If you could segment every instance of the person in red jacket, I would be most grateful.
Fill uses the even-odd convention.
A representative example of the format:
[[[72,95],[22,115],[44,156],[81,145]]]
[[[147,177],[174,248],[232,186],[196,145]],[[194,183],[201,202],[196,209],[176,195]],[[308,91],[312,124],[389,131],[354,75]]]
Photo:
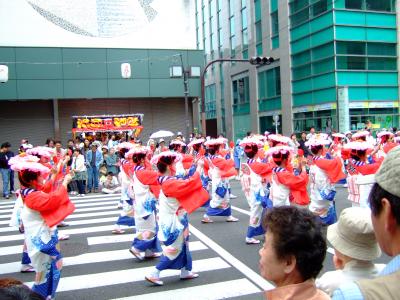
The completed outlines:
[[[192,272],[192,261],[191,254],[189,250],[189,224],[188,215],[201,206],[208,200],[208,193],[203,189],[199,174],[195,171],[194,175],[186,179],[182,179],[175,176],[171,176],[171,170],[174,164],[182,158],[179,153],[166,151],[152,159],[152,163],[155,164],[160,174],[158,181],[161,186],[161,190],[159,194],[159,217],[158,224],[159,226],[158,237],[160,241],[164,246],[162,255],[159,262],[151,273],[144,278],[156,286],[164,285],[160,278],[160,272],[164,270],[171,269],[180,270],[180,279],[193,279],[199,276],[197,273]]]
[[[131,179],[131,186],[135,195],[134,208],[135,212],[134,219],[135,217],[136,234],[129,251],[139,260],[143,260],[146,258],[154,258],[160,256],[161,249],[159,241],[157,237],[156,206],[156,198],[155,194],[159,194],[158,172],[153,171],[150,166],[146,164],[146,158],[149,150],[144,147],[134,147],[125,155],[132,158],[134,166],[129,172],[129,176]]]
[[[307,206],[310,202],[309,197],[307,192],[308,176],[306,172],[304,161],[300,161],[298,166],[294,170],[290,163],[290,155],[293,151],[293,148],[288,146],[276,146],[267,151],[267,155],[272,156],[274,162],[277,166],[273,168],[272,173],[270,193],[270,198],[272,201],[274,207],[288,205]]]
[[[62,260],[62,256],[59,250],[58,241],[57,224],[63,220],[74,211],[75,207],[68,198],[67,186],[72,178],[70,174],[66,174],[58,188],[47,192],[44,191],[44,174],[48,173],[48,168],[39,163],[39,158],[28,155],[12,162],[11,168],[17,172],[21,187],[21,195],[24,205],[21,215],[21,218],[24,225],[25,236],[28,252],[32,265],[36,271],[35,281],[32,290],[40,294],[47,299],[53,299],[61,276]]]
[[[210,204],[205,215],[203,216],[202,223],[211,223],[213,222],[209,216],[227,216],[226,222],[236,222],[239,220],[231,215],[231,210],[229,192],[229,178],[237,175],[233,160],[222,157],[219,153],[220,146],[226,143],[226,139],[222,138],[217,139],[211,139],[204,144],[208,147],[208,153],[207,160],[209,167],[209,171],[208,173],[212,181],[212,187]]]
[[[244,191],[247,200],[250,207],[250,220],[245,241],[248,244],[259,244],[260,240],[254,238],[265,233],[264,229],[261,223],[262,217],[267,207],[272,208],[272,204],[268,197],[269,193],[267,190],[267,185],[266,180],[272,173],[273,164],[261,162],[257,157],[258,150],[263,147],[263,143],[259,140],[253,137],[254,138],[246,138],[241,141],[240,146],[244,148],[244,151],[247,157],[247,162],[242,162],[241,167],[242,172],[241,177],[242,190]]]

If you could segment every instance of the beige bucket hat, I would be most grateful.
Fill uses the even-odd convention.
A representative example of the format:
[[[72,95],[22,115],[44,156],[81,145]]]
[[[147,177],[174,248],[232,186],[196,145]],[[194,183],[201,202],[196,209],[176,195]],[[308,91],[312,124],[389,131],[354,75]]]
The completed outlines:
[[[381,255],[381,251],[376,240],[371,220],[370,211],[368,208],[352,207],[343,210],[337,223],[329,226],[327,232],[327,238],[334,248],[343,254],[352,258],[365,261],[370,261],[376,259]]]

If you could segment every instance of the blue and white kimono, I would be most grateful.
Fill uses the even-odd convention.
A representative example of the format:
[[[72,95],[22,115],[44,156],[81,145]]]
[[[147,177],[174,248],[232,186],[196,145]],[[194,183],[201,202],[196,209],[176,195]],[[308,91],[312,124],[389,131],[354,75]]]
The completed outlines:
[[[175,198],[171,197],[167,197],[161,188],[159,199],[159,225],[158,238],[162,244],[163,252],[159,262],[155,267],[160,271],[168,269],[180,269],[184,268],[189,271],[192,270],[192,257],[188,247],[189,241],[189,229],[188,214],[180,205],[179,201]],[[158,178],[161,186],[167,181],[173,180],[178,181],[175,177],[163,176]]]
[[[25,240],[29,256],[31,260],[31,265],[35,268],[36,272],[35,282],[32,288],[32,290],[42,295],[47,299],[53,299],[61,276],[62,260],[62,256],[59,250],[58,245],[57,227],[56,226],[49,228],[39,212],[31,209],[25,205],[22,210],[21,217],[24,227]],[[25,196],[37,191],[33,189],[22,189],[21,194]]]
[[[145,251],[153,253],[162,251],[157,236],[156,207],[156,201],[155,197],[150,190],[150,184],[157,183],[157,173],[153,171],[150,171],[152,176],[147,173],[141,176],[140,171],[145,171],[146,173],[144,166],[135,166],[133,176],[133,188],[135,196],[134,209],[135,213],[136,234],[131,246],[141,252]]]

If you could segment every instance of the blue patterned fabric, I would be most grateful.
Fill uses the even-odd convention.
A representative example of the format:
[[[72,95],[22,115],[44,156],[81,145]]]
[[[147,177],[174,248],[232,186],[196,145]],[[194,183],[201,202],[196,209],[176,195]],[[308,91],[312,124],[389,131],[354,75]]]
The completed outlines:
[[[22,254],[21,264],[26,264],[26,265],[31,263],[31,260],[27,252],[24,251]]]
[[[133,217],[125,216],[120,216],[117,221],[116,224],[118,225],[122,225],[131,227],[135,226],[135,222]]]
[[[192,270],[192,257],[187,245],[187,241],[181,246],[183,247],[181,252],[175,259],[171,260],[166,257],[167,256],[162,255],[159,262],[156,266],[156,268],[160,271],[168,269],[174,269],[179,270],[183,268],[184,268],[189,271]]]
[[[41,236],[33,237],[31,240],[32,244],[38,249],[40,249],[40,253],[41,252],[50,256],[53,256],[57,258],[57,260],[61,258],[63,258],[62,257],[61,253],[57,250],[56,246],[58,242],[58,238],[56,234],[55,234],[53,235],[52,235],[50,240],[48,243],[44,243],[40,237]]]
[[[40,294],[41,295],[45,298],[49,296],[51,296],[52,300],[55,296],[56,289],[57,289],[61,274],[60,270],[57,269],[56,264],[57,260],[53,260],[50,265],[48,270],[46,274],[46,282],[43,283],[38,285],[34,284],[32,288],[33,291]]]
[[[246,237],[248,238],[252,238],[256,236],[262,235],[266,232],[265,231],[261,223],[258,227],[256,227],[248,226],[247,234]]]
[[[333,224],[337,222],[337,218],[335,206],[332,205],[329,209],[327,214],[326,217],[319,217],[323,224],[329,225]]]
[[[321,197],[325,200],[329,201],[333,201],[335,197],[336,193],[336,191],[334,190],[321,190],[320,193]]]
[[[218,186],[215,191],[215,192],[219,197],[224,198],[226,193],[227,193],[227,189],[223,186]]]
[[[135,238],[132,243],[132,246],[136,249],[143,252],[147,250],[149,250],[153,252],[162,252],[162,249],[159,241],[156,234],[155,237],[153,239],[149,240],[142,240]]]
[[[230,216],[231,214],[231,208],[229,205],[229,207],[225,209],[219,208],[213,208],[209,206],[206,214],[209,216]]]

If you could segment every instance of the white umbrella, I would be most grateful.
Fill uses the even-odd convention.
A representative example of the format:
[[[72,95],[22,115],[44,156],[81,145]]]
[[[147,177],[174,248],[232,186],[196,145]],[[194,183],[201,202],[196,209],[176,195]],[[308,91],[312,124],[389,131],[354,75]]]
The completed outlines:
[[[165,130],[162,130],[158,131],[154,133],[149,137],[152,139],[154,139],[166,137],[170,137],[174,136],[174,133],[170,131]]]

